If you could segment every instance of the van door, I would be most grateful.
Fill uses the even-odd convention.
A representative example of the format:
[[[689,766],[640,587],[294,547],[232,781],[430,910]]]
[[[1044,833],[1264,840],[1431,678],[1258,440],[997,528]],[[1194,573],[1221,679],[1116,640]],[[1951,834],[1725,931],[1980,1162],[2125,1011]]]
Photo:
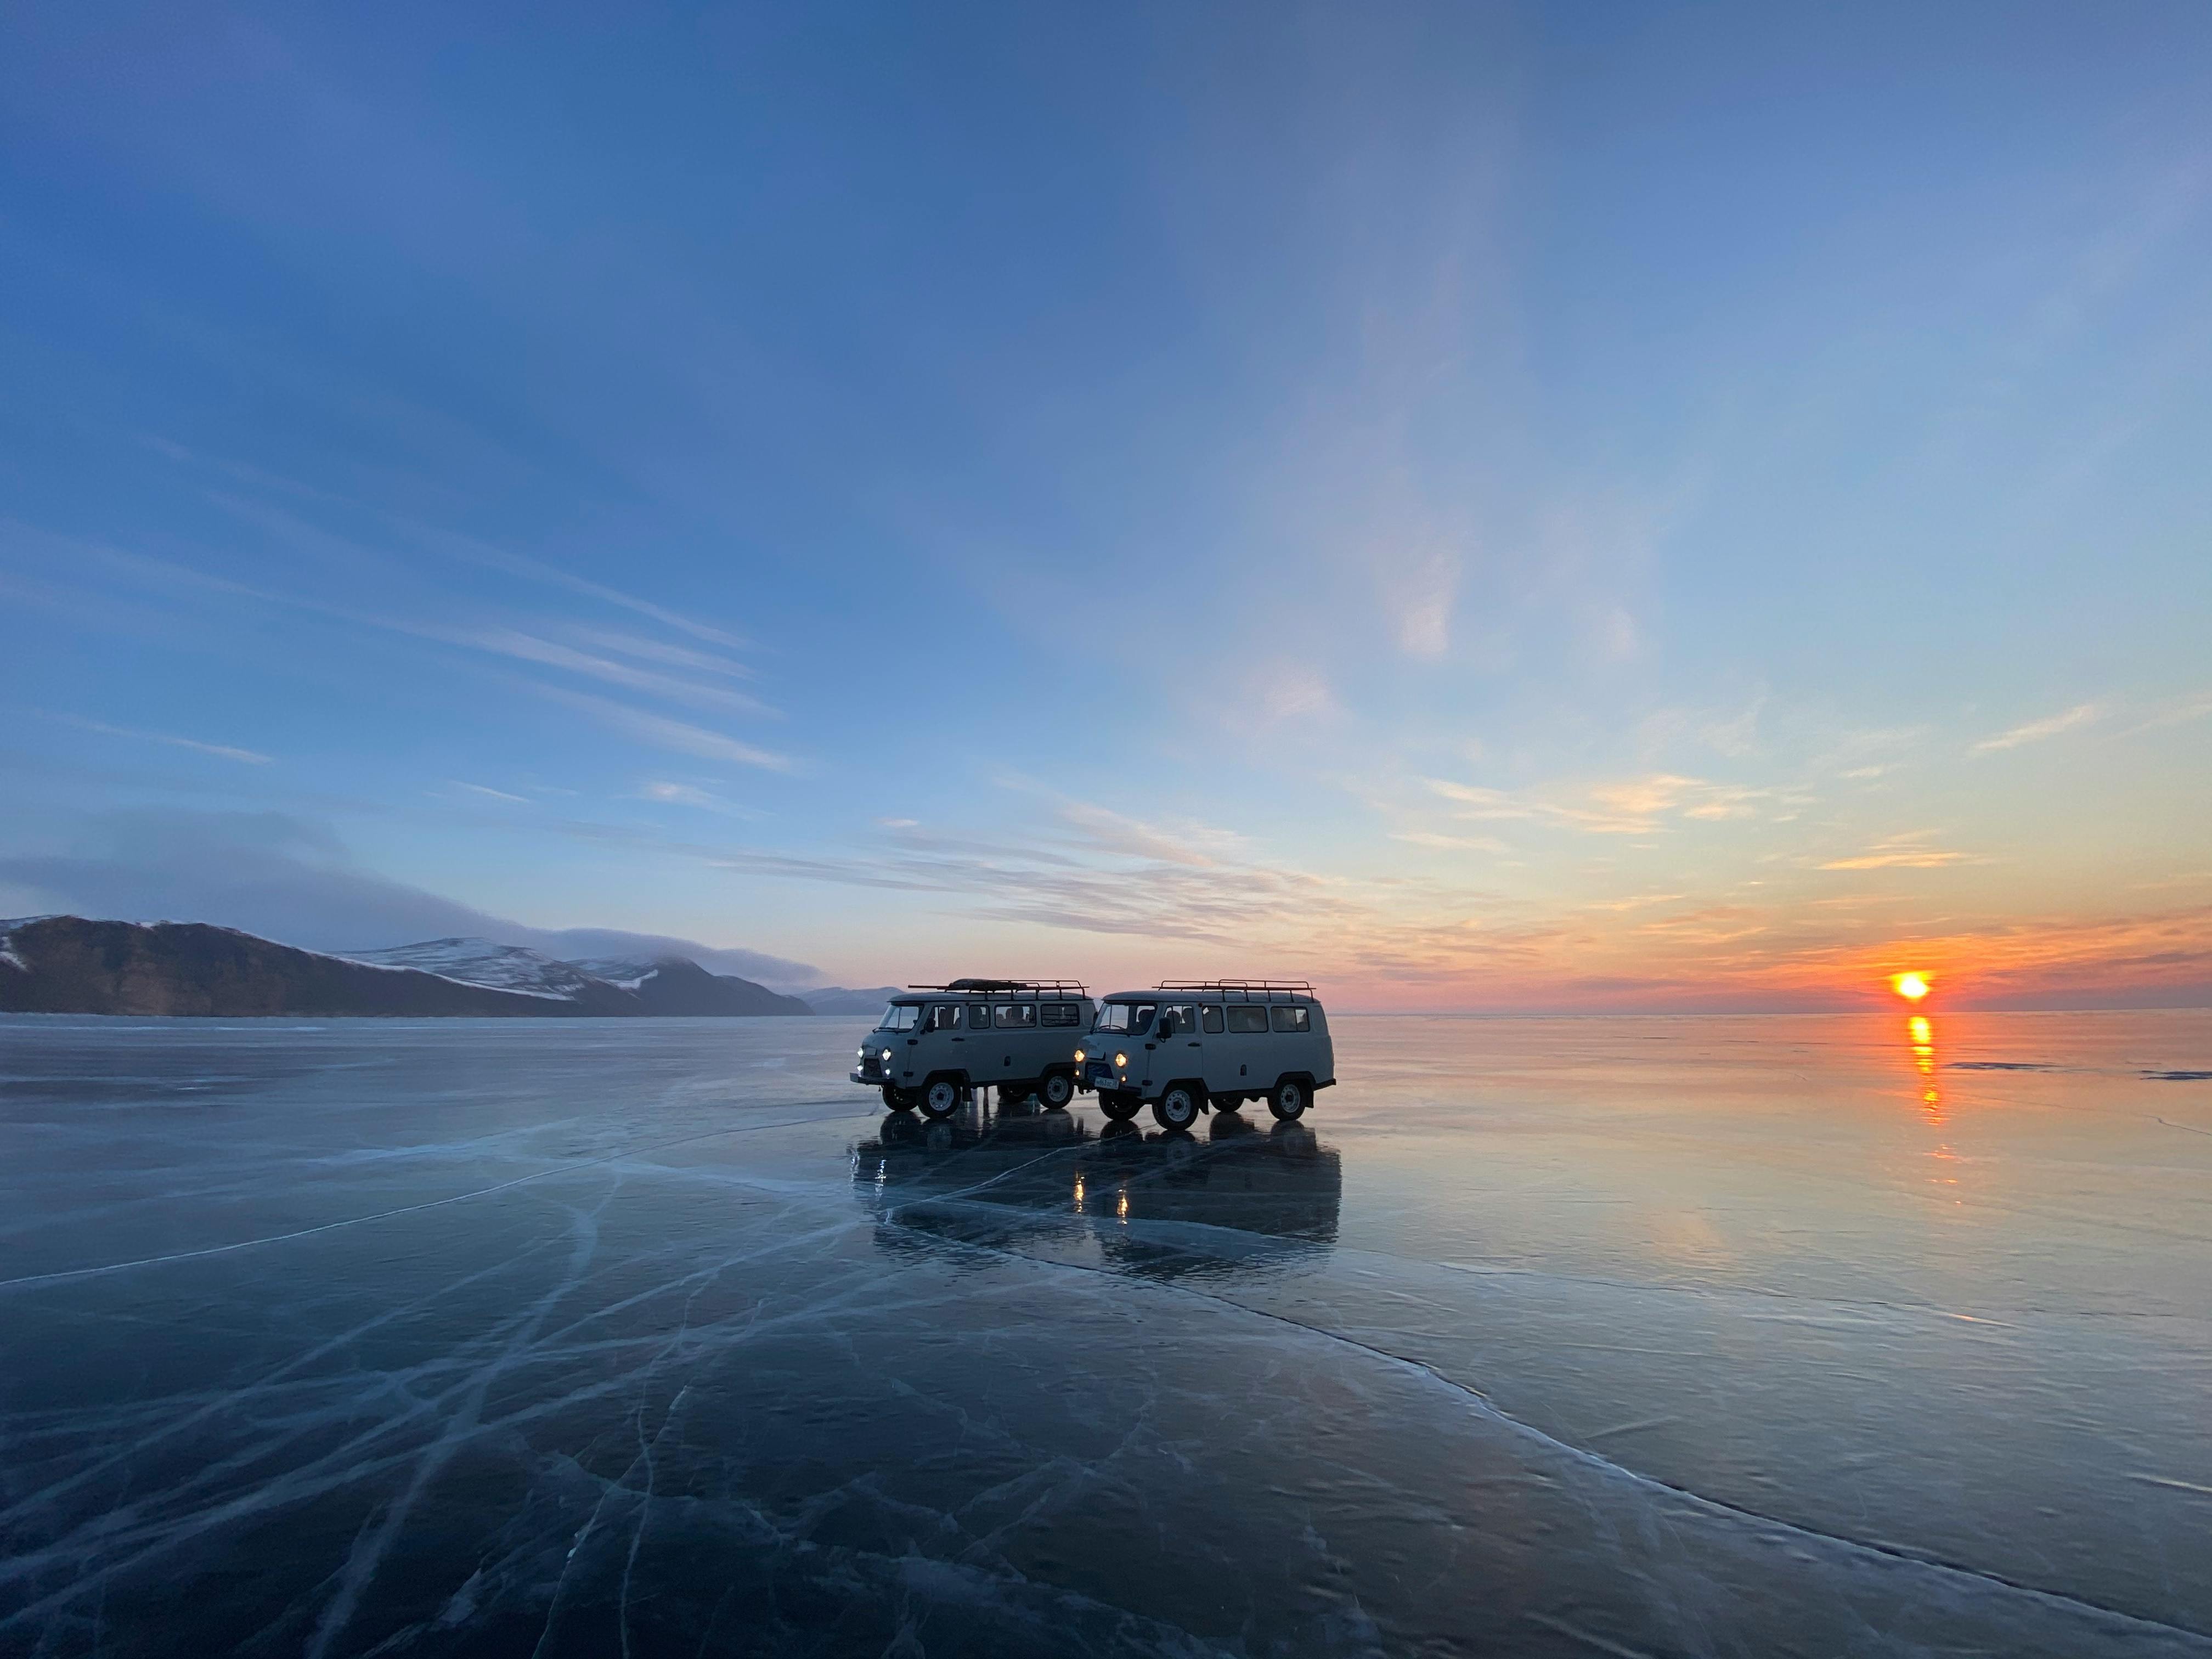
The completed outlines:
[[[1231,1001],[1224,1005],[1224,1088],[1263,1094],[1272,1086],[1276,1073],[1267,1066],[1271,1056],[1267,1008],[1264,1005]]]
[[[1038,1074],[1042,1069],[1039,1045],[1038,1008],[1035,1001],[994,1004],[994,1040],[990,1060],[996,1078],[1010,1080],[1025,1080]]]
[[[960,1039],[960,1004],[937,1003],[924,1008],[918,1032],[909,1033],[904,1068],[912,1073],[901,1080],[918,1085],[933,1071],[961,1067],[964,1050],[950,1046]]]
[[[1040,1005],[1039,1075],[1051,1067],[1072,1066],[1074,1049],[1084,1042],[1085,1021],[1082,1005],[1071,1001],[1048,1001]]]
[[[1270,1023],[1274,1036],[1275,1074],[1289,1072],[1303,1072],[1320,1078],[1310,1009],[1303,1005],[1277,1004],[1269,1008]]]
[[[1203,1045],[1204,1066],[1202,1073],[1210,1094],[1237,1092],[1240,1086],[1232,1047],[1226,1036],[1224,1007],[1219,1003],[1210,1002],[1199,1004],[1200,1027],[1199,1036]]]
[[[1205,1076],[1205,1036],[1201,1028],[1196,1003],[1163,1004],[1160,1014],[1160,1050],[1157,1057],[1158,1066],[1154,1074],[1160,1084]],[[1171,1018],[1173,1030],[1166,1029]]]

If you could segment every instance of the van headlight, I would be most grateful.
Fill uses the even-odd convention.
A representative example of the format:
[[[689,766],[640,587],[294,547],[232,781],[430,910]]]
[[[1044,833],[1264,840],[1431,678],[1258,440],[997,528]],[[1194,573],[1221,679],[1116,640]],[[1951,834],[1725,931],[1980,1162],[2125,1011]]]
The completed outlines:
[[[892,1058],[892,1051],[887,1048],[881,1051],[880,1057],[883,1061],[889,1062]]]
[[[1079,1065],[1083,1063],[1086,1058],[1085,1051],[1081,1048],[1074,1050],[1073,1058],[1076,1064]]]
[[[1128,1062],[1126,1053],[1117,1052],[1115,1057],[1115,1063],[1117,1068],[1126,1067]]]

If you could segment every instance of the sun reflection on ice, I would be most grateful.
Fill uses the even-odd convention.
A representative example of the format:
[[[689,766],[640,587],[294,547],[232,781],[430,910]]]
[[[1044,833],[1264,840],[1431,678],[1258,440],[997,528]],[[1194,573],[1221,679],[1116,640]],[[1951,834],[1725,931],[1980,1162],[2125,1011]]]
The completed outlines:
[[[1931,1018],[1916,1013],[1905,1021],[1907,1044],[1919,1082],[1920,1115],[1930,1128],[1945,1128],[1948,1119],[1937,1073],[1936,1032]],[[1960,1186],[1960,1170],[1963,1161],[1946,1140],[1935,1146],[1928,1154],[1937,1164],[1937,1171],[1929,1177],[1932,1184],[1954,1188]],[[1954,1193],[1953,1202],[1964,1203]]]

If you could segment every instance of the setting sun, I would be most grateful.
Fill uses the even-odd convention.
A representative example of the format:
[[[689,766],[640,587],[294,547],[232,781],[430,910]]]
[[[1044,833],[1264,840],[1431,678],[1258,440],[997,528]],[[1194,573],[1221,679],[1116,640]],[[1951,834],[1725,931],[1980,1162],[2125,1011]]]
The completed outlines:
[[[1929,981],[1923,975],[1915,972],[1906,972],[1892,976],[1891,984],[1897,994],[1910,1001],[1917,1002],[1927,995],[1930,988]]]

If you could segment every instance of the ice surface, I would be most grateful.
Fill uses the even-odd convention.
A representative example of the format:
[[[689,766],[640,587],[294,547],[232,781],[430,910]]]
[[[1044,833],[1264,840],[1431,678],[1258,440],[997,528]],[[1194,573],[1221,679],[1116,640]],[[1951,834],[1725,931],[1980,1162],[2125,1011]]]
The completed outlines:
[[[2208,1068],[2212,1018],[2171,1015],[1802,1020],[1337,1021],[1340,1085],[1290,1128],[1249,1109],[1183,1138],[1104,1125],[1094,1112],[971,1115],[942,1127],[884,1115],[842,1078],[861,1020],[189,1022],[9,1018],[0,1036],[0,1652],[1578,1653],[2212,1653],[2212,1086],[2160,1075]]]

